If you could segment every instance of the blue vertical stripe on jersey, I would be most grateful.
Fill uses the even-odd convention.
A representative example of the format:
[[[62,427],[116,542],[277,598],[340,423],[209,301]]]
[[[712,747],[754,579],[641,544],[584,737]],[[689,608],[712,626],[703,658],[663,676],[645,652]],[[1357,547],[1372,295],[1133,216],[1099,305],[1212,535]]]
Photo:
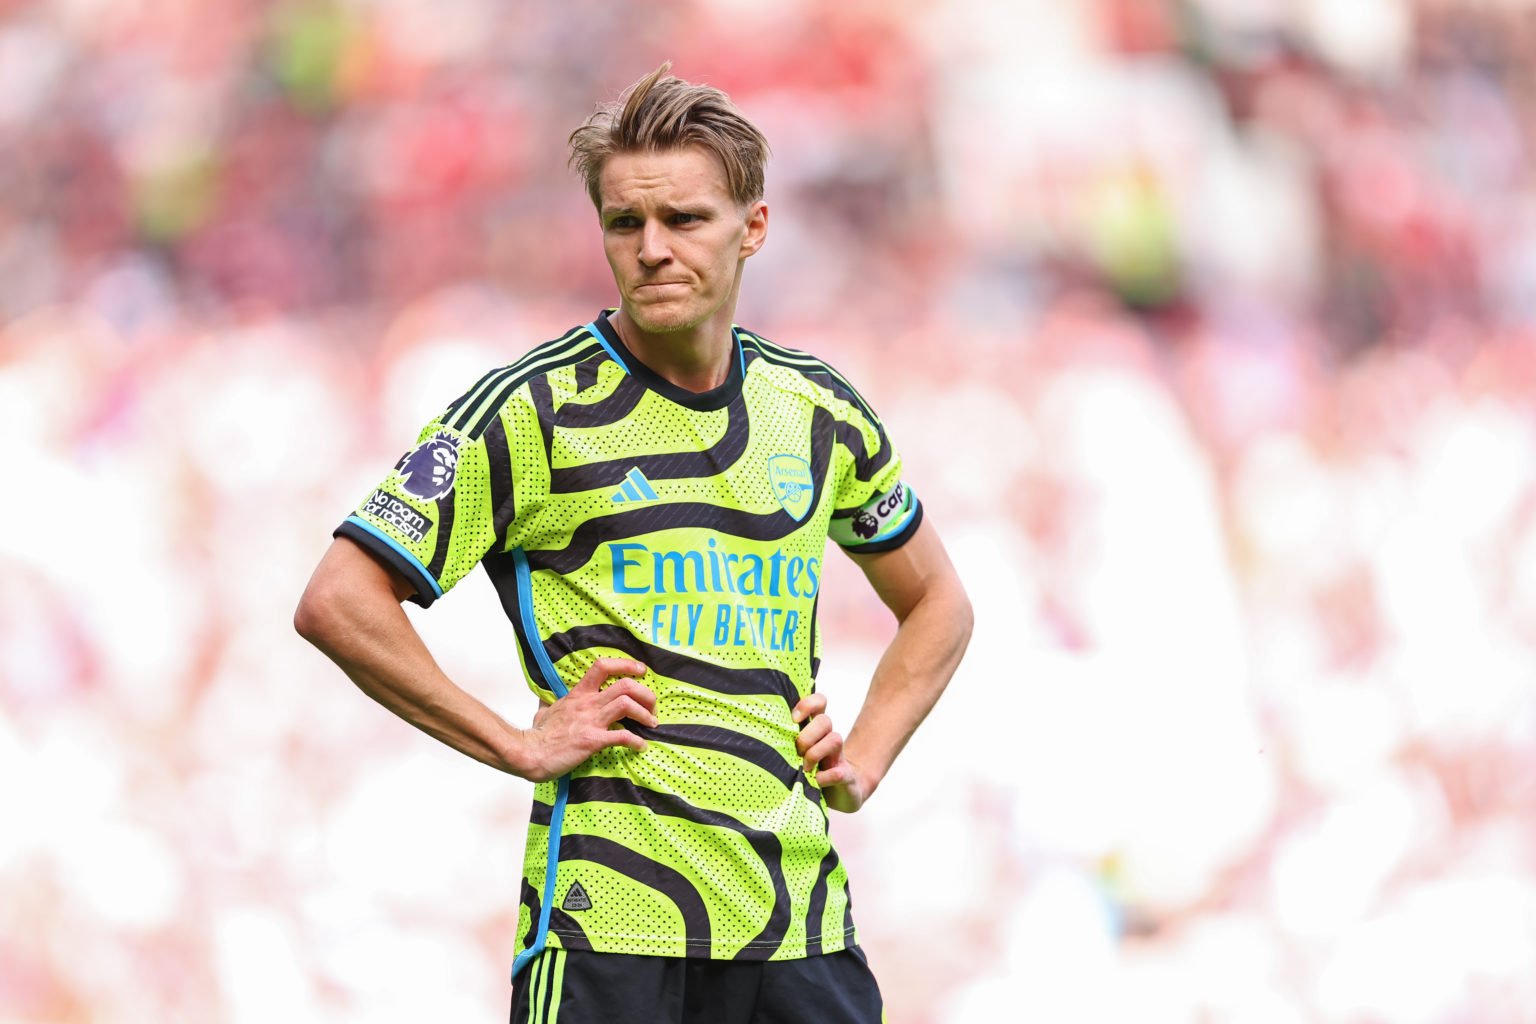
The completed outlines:
[[[594,321],[588,324],[586,328],[608,353],[613,360],[628,374],[629,370],[627,364],[607,340]]]
[[[381,530],[357,516],[348,516],[348,521],[378,538],[395,550],[417,570],[433,589],[438,598],[444,594],[441,586],[420,560],[408,550]]]
[[[568,800],[570,777],[569,772],[558,779],[556,799],[553,806],[549,825],[544,890],[534,943],[515,958],[511,973],[513,978],[545,949],[550,915],[554,898],[563,814]],[[548,688],[560,698],[568,692],[549,657],[537,628],[532,599],[531,574],[525,550],[518,546],[511,552],[514,562],[523,632],[533,653],[537,668]]]

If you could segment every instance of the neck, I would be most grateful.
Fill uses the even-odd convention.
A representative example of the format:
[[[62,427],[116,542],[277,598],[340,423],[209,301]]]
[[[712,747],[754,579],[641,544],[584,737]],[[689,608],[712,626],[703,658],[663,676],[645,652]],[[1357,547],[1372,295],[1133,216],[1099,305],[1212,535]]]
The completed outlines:
[[[608,319],[625,345],[647,368],[678,387],[697,393],[708,391],[720,386],[729,378],[734,346],[731,329],[730,311],[726,309],[693,327],[667,332],[648,332],[640,328],[622,307]]]

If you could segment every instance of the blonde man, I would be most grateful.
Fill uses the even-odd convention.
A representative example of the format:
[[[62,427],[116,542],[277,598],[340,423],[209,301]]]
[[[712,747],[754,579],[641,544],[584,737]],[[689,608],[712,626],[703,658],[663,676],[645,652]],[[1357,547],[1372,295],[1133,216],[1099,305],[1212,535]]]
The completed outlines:
[[[852,385],[827,364],[733,324],[745,263],[768,238],[762,176],[767,143],[721,91],[671,77],[665,64],[571,134],[572,161],[594,203],[620,303],[480,379],[422,430],[416,445],[341,526],[300,602],[295,625],[376,701],[459,751],[536,784],[524,866],[512,1013],[514,1022],[875,1022],[884,1018],[879,990],[857,944],[845,871],[828,837],[827,807],[852,813],[869,798],[950,679],[970,635],[970,604],[877,416]],[[515,728],[444,676],[401,609],[403,599],[430,605],[479,563],[485,566],[514,628],[522,669],[542,705],[529,729]],[[846,742],[834,729],[813,683],[820,659],[815,613],[828,537],[850,554],[900,623]]]

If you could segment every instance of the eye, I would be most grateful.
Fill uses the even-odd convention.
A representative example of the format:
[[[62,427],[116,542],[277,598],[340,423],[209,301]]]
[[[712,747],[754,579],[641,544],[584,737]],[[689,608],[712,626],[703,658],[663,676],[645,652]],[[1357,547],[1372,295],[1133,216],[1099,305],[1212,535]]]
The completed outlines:
[[[639,219],[631,215],[620,215],[610,220],[608,225],[610,229],[627,229],[636,227],[639,223]]]
[[[698,214],[680,212],[673,215],[671,219],[673,224],[678,225],[685,225],[703,220]]]

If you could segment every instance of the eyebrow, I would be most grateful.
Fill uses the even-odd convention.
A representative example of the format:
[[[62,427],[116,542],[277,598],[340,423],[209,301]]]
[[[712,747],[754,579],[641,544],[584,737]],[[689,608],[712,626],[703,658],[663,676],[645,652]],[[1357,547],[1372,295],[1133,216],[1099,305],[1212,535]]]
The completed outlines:
[[[677,205],[667,204],[661,205],[656,212],[662,215],[677,213],[683,213],[701,216],[709,215],[715,212],[714,207],[707,203],[686,203]],[[600,211],[600,217],[605,220],[622,215],[637,215],[639,211],[634,206],[603,207]]]

